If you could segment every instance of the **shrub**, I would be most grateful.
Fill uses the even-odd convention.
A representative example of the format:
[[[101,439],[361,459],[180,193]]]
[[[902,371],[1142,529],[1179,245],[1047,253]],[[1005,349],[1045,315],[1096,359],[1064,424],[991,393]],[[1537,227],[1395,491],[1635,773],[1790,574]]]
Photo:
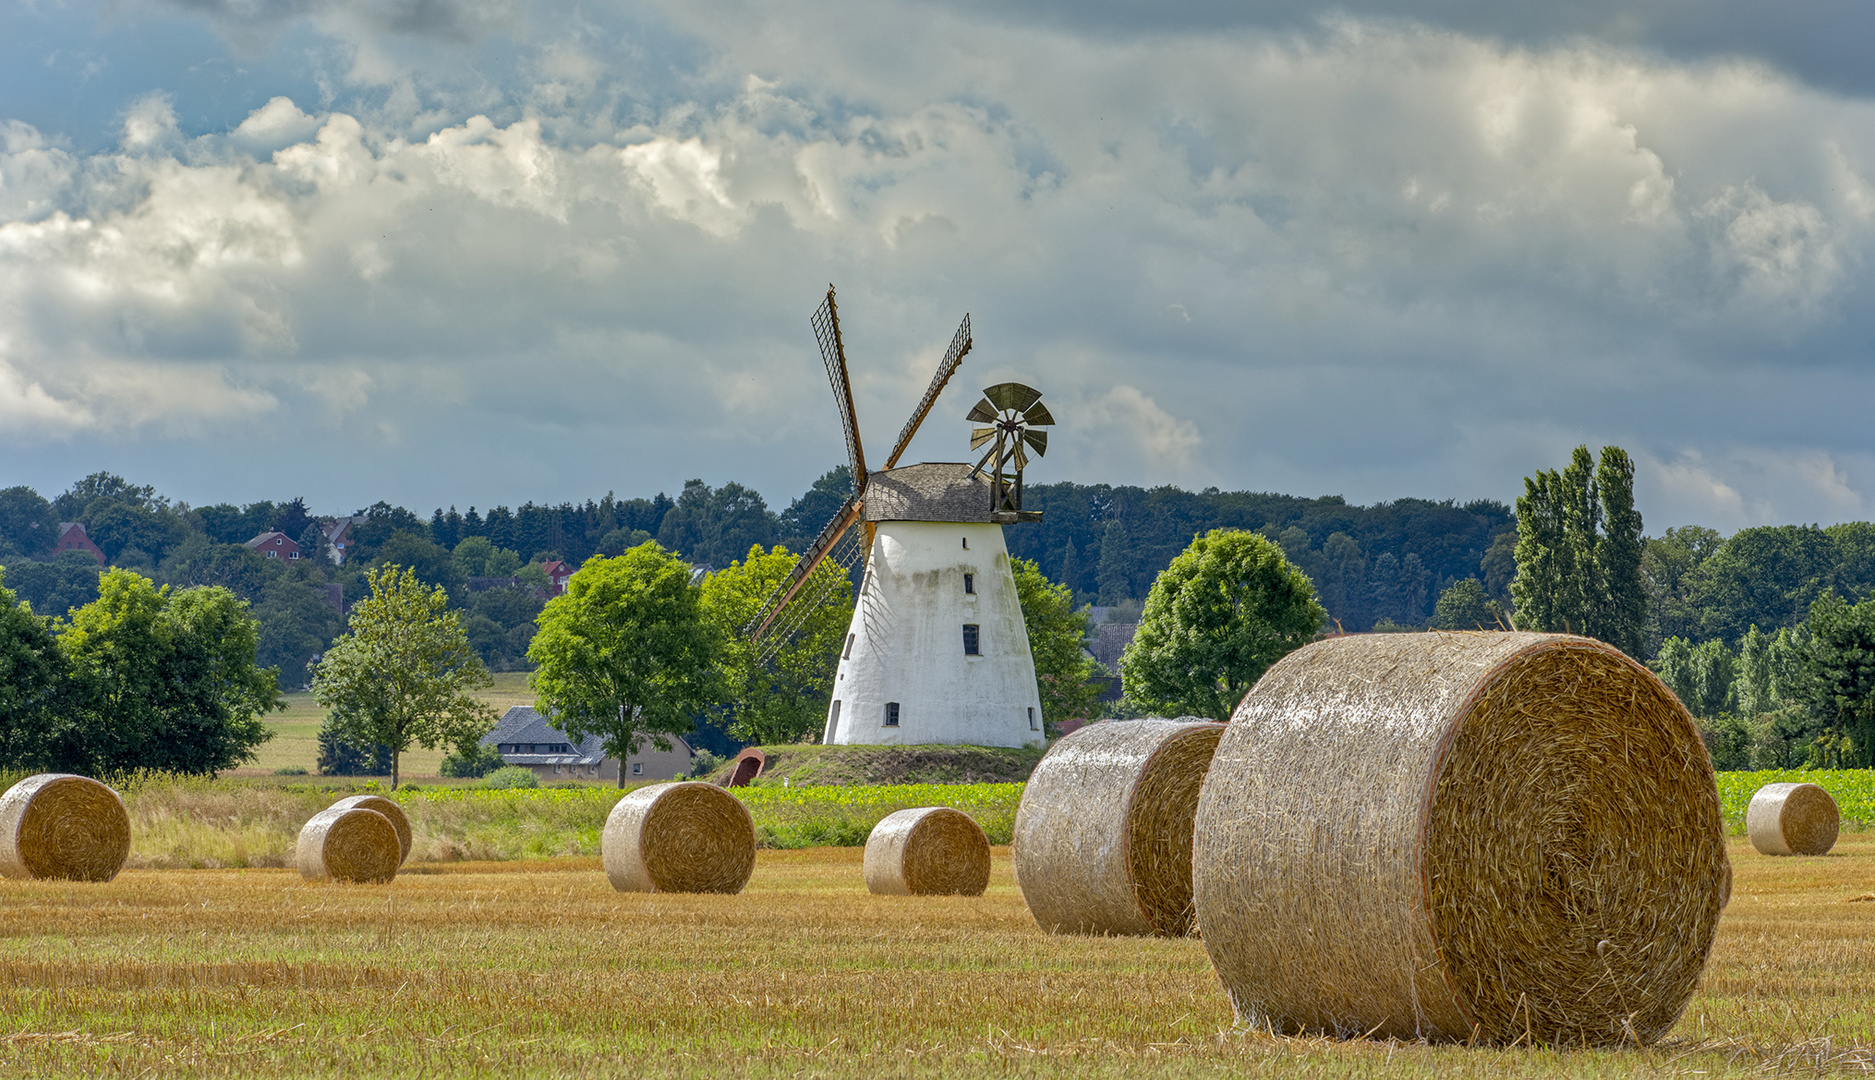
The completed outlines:
[[[503,767],[505,761],[493,745],[477,743],[471,746],[459,747],[441,762],[440,771],[442,776],[452,778],[480,778]]]
[[[278,776],[303,776],[308,775],[308,770],[303,767],[295,766],[289,766],[274,770],[273,775]]]
[[[483,780],[482,786],[491,789],[537,788],[541,785],[534,771],[518,766],[503,766],[488,774]]]
[[[334,730],[332,721],[329,716],[319,732],[317,765],[321,775],[332,776],[389,775],[391,768],[391,754],[388,746],[358,747],[343,740]]]
[[[698,750],[695,754],[690,776],[694,778],[701,778],[708,777],[724,764],[725,758],[707,750]]]

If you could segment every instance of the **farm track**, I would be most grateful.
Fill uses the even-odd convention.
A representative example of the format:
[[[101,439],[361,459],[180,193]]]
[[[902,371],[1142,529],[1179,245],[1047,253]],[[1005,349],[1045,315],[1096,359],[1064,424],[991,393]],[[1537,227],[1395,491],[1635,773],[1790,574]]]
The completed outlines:
[[[1875,903],[1846,902],[1875,888],[1875,835],[1850,834],[1831,858],[1769,860],[1735,841],[1736,887],[1704,985],[1668,1042],[1647,1051],[1480,1050],[1232,1033],[1228,1007],[1197,941],[1046,937],[1033,926],[999,848],[990,891],[982,898],[872,898],[863,891],[856,848],[762,851],[751,887],[738,897],[616,894],[593,858],[412,865],[391,887],[308,885],[288,870],[128,871],[108,886],[0,881],[0,1063],[16,1075],[127,1076],[957,1076],[1220,1076],[1267,1072],[1305,1076],[1611,1076],[1859,1073],[1875,1068]]]

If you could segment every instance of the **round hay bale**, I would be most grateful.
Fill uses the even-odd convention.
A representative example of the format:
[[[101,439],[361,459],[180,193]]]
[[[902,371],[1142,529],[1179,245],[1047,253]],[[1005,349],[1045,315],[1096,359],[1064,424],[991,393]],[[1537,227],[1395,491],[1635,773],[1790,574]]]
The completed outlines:
[[[122,800],[112,788],[91,778],[68,774],[40,774],[21,780],[0,796],[0,876],[25,879],[56,879],[102,882],[111,881],[123,867],[130,850],[130,822]]]
[[[1019,805],[1011,841],[1017,883],[1037,923],[1048,932],[1182,936],[1192,932],[1192,825],[1200,787],[1225,725],[1183,717],[1088,724],[1055,743],[1032,773]]]
[[[885,895],[950,895],[981,896],[986,889],[990,872],[990,845],[980,825],[968,815],[948,807],[902,809],[886,816],[870,832],[864,852],[863,872],[870,893]]]
[[[1242,1022],[1283,1032],[1576,1045],[1651,1044],[1681,1015],[1709,955],[1729,873],[1720,805],[1710,761],[1689,713],[1653,674],[1609,645],[1563,634],[1439,632],[1349,636],[1312,643],[1274,665],[1243,700],[1225,731],[1200,796],[1195,825],[1194,895],[1203,942]]]
[[[689,781],[644,786],[624,796],[610,812],[601,838],[602,858],[609,881],[618,891],[709,893],[739,893],[749,880],[755,862],[755,833],[752,818],[741,802],[721,788],[707,782]]]
[[[389,818],[373,809],[333,807],[314,815],[303,827],[298,839],[296,860],[303,877],[311,881],[330,880],[351,883],[388,883],[394,878],[401,861],[402,853],[396,828]]]
[[[1752,797],[1746,816],[1747,831],[1754,849],[1766,855],[1823,855],[1831,850],[1838,836],[1840,817],[1836,801],[1822,788],[1812,783],[1771,783],[1760,788]]]
[[[397,834],[400,847],[400,865],[407,860],[412,844],[412,831],[407,817],[399,804],[385,797],[367,794],[347,797],[333,803],[331,809],[344,809],[359,808],[371,810],[380,813],[390,821]]]

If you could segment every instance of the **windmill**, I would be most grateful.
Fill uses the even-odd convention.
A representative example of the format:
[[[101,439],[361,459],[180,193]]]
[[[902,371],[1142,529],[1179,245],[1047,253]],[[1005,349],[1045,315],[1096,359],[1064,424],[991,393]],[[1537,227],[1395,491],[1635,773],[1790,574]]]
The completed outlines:
[[[978,463],[897,464],[974,342],[966,315],[881,470],[868,471],[851,391],[834,289],[810,320],[832,385],[854,480],[854,491],[746,628],[758,656],[767,660],[841,581],[841,575],[815,572],[826,562],[864,571],[854,613],[843,646],[823,743],[958,743],[1014,747],[1044,740],[1033,665],[1001,526],[1040,518],[1039,512],[1021,510],[1022,471],[1032,450],[1038,457],[1046,451],[1047,434],[1032,429],[1054,423],[1036,390],[1013,382],[990,387],[967,418],[980,424],[971,449],[994,443]]]

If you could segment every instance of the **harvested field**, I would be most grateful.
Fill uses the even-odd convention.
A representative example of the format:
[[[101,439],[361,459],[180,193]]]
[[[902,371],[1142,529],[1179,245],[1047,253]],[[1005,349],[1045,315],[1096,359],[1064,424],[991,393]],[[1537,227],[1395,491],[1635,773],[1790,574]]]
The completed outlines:
[[[409,864],[392,886],[305,885],[292,870],[127,871],[109,884],[0,881],[0,1061],[16,1075],[317,1077],[411,1075],[526,1076],[886,1076],[1239,1077],[1247,1072],[1307,1076],[1745,1076],[1855,1072],[1875,1066],[1875,903],[1846,903],[1875,887],[1875,836],[1848,833],[1831,856],[1804,860],[1758,856],[1742,838],[1730,843],[1737,881],[1703,985],[1677,1028],[1654,1049],[1570,1052],[1293,1039],[1229,1032],[1230,1012],[1197,940],[1044,935],[1022,907],[1002,848],[984,897],[868,897],[856,848],[762,852],[748,890],[737,896],[614,893],[594,857],[494,864]]]

